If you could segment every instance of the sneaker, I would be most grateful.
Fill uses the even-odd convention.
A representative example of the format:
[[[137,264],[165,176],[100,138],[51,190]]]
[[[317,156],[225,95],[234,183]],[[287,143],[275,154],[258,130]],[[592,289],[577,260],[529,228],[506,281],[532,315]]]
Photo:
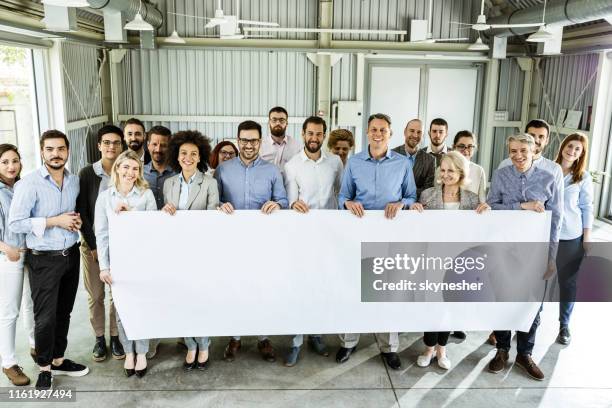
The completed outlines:
[[[149,360],[154,358],[156,355],[158,351],[159,345],[161,340],[159,339],[151,339],[149,342],[149,350],[146,354],[146,358]]]
[[[560,326],[560,329],[558,335],[556,339],[556,342],[563,345],[569,345],[571,341],[571,335],[567,326]]]
[[[101,337],[96,337],[96,341],[92,352],[92,357],[95,362],[101,362],[105,360],[107,356],[107,348],[105,338],[104,336],[99,336]]]
[[[526,354],[518,354],[515,360],[516,365],[524,369],[529,376],[534,379],[541,381],[545,378],[544,374],[532,359],[530,355]]]
[[[85,366],[74,362],[68,359],[64,359],[61,365],[58,366],[51,364],[51,373],[54,375],[63,375],[73,377],[80,377],[85,375],[89,373],[89,369]]]
[[[327,357],[329,356],[329,351],[328,351],[326,346],[323,342],[321,337],[319,336],[310,336],[308,340],[308,343],[311,348],[318,354],[322,356]]]
[[[488,366],[488,370],[493,373],[498,373],[503,371],[509,358],[508,350],[501,349],[497,349],[497,352],[494,358],[490,362]]]
[[[35,389],[40,390],[48,390],[52,389],[53,383],[53,377],[51,372],[49,371],[40,371],[38,377],[35,387]]]
[[[17,365],[14,365],[8,368],[2,368],[2,370],[14,386],[24,386],[30,384],[30,380],[28,376],[23,373],[22,368]]]
[[[276,360],[275,357],[275,353],[273,348],[269,339],[265,339],[265,340],[258,342],[257,347],[263,359],[269,362],[273,362]]]
[[[301,347],[292,347],[286,357],[285,364],[286,367],[292,367],[296,365],[299,356],[300,348]]]

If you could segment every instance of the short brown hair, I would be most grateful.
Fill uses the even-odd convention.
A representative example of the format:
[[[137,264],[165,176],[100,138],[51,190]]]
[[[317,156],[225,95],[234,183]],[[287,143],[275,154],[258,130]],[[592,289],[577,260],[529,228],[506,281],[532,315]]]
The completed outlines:
[[[330,132],[327,145],[328,149],[332,149],[339,141],[344,141],[348,142],[351,149],[354,145],[354,139],[353,135],[349,130],[343,129],[336,129]]]
[[[58,130],[52,129],[53,130],[48,130],[44,132],[41,136],[40,141],[40,148],[43,149],[45,141],[49,139],[62,139],[65,141],[67,149],[69,149],[69,141],[66,135],[62,132]]]

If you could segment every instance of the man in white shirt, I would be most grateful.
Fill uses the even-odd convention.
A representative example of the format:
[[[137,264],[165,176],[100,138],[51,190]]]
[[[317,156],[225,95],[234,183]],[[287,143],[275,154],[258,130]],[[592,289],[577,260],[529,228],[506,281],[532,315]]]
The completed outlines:
[[[274,164],[282,171],[287,162],[302,149],[302,145],[300,141],[291,137],[286,134],[288,123],[288,112],[282,107],[278,106],[271,109],[268,116],[269,120],[269,128],[270,134],[263,138],[260,151],[260,157],[264,160]]]
[[[425,148],[422,149],[433,156],[436,161],[436,168],[440,167],[440,162],[443,155],[447,153],[448,149],[446,143],[446,139],[448,135],[448,125],[447,121],[441,118],[434,118],[430,124],[429,131],[430,144]]]
[[[128,149],[134,151],[139,157],[142,162],[146,164],[152,159],[144,147],[146,133],[144,123],[136,118],[130,118],[125,122],[123,132]]]

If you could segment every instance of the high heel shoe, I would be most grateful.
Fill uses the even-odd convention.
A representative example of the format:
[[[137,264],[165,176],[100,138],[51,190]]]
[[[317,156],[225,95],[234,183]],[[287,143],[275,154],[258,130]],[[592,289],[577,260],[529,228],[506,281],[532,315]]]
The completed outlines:
[[[209,365],[209,359],[205,360],[207,361],[201,362],[196,361],[196,368],[199,370],[204,371],[202,370],[207,370]]]
[[[192,371],[195,367],[196,369],[196,364],[197,364],[195,360],[192,362],[188,362],[184,361],[183,368],[186,371]]]
[[[136,373],[135,369],[130,369],[124,368],[124,372],[125,376],[129,378],[130,377]]]
[[[135,370],[135,373],[137,377],[141,378],[145,376],[147,371],[147,367],[143,368],[145,369],[139,370]]]

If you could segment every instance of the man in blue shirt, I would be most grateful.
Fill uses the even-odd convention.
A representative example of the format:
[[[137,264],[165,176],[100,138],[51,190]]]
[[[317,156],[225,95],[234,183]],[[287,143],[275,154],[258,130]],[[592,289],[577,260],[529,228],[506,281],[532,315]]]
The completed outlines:
[[[229,215],[235,210],[259,210],[268,215],[277,209],[289,207],[282,176],[278,167],[262,159],[259,154],[262,138],[262,130],[260,125],[253,121],[246,121],[239,124],[237,137],[239,148],[239,156],[223,163],[215,170],[215,177],[218,181],[220,204],[219,210]],[[259,336],[258,348],[265,361],[275,362],[275,353],[270,341],[266,336]],[[229,343],[224,352],[224,360],[233,362],[241,346],[240,336],[231,338]]]
[[[158,209],[162,208],[164,204],[163,191],[163,187],[165,180],[177,174],[168,164],[167,156],[170,142],[172,135],[171,131],[167,128],[163,126],[153,126],[147,133],[147,148],[152,160],[143,166],[143,175],[155,197]]]
[[[36,389],[51,389],[54,375],[83,376],[89,372],[87,367],[64,358],[67,342],[70,319],[79,283],[79,273],[80,261],[78,231],[81,227],[82,221],[79,214],[75,212],[76,200],[79,193],[79,179],[64,168],[69,154],[69,141],[65,134],[56,130],[50,130],[43,133],[40,140],[41,154],[44,164],[40,169],[31,173],[16,183],[14,197],[10,208],[9,227],[14,233],[25,233],[28,251],[25,261],[30,270],[30,280],[35,319],[35,342],[37,362],[41,370],[36,385]]]
[[[407,208],[416,201],[417,192],[411,165],[407,158],[389,149],[388,144],[391,137],[391,119],[385,114],[374,114],[368,118],[368,149],[356,154],[349,159],[343,178],[339,198],[339,208],[348,210],[358,217],[363,217],[366,210],[384,210],[386,218],[393,219],[399,210]],[[398,333],[375,334],[381,343],[381,350],[387,364],[393,369],[401,369],[401,361],[397,352],[399,345],[399,338]],[[359,338],[359,334],[345,334],[340,336],[342,344],[336,356],[336,362],[341,363],[347,361],[356,348]]]
[[[529,210],[541,213],[549,209],[552,213],[548,269],[544,278],[549,278],[555,271],[556,246],[559,239],[560,222],[563,211],[563,196],[559,194],[554,175],[537,166],[534,162],[534,155],[535,145],[534,138],[528,134],[524,134],[509,137],[507,142],[511,165],[500,168],[494,172],[487,202],[495,210]],[[517,351],[516,364],[524,369],[528,375],[537,380],[544,380],[544,374],[530,357],[535,343],[536,332],[540,322],[540,307],[528,332],[517,331]],[[488,365],[489,372],[497,373],[502,372],[509,358],[509,351],[511,343],[511,331],[495,331],[497,353]]]

